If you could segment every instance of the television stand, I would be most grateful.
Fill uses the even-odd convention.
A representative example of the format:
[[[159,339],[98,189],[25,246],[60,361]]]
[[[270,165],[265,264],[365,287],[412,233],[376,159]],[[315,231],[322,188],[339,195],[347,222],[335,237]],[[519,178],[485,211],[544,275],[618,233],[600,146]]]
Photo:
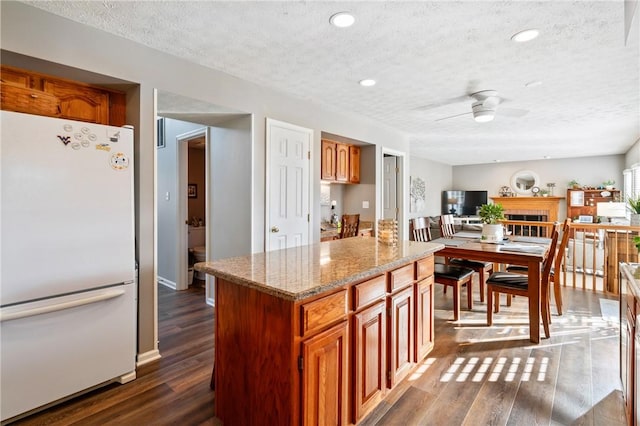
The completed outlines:
[[[482,224],[481,220],[479,216],[467,216],[463,217],[454,217],[454,224],[458,225],[465,224]]]

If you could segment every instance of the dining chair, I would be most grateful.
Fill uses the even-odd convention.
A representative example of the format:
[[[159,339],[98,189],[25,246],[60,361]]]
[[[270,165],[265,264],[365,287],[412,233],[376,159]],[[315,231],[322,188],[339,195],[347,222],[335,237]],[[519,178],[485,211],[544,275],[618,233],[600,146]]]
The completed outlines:
[[[340,239],[358,236],[359,226],[359,219],[360,215],[358,214],[349,215],[343,214],[341,222],[341,228],[339,236]]]
[[[499,308],[498,299],[500,293],[528,297],[528,275],[510,272],[494,272],[487,280],[487,323],[490,327],[493,323],[493,311],[498,312]],[[540,278],[541,293],[540,300],[543,325],[545,335],[548,339],[550,336],[549,326],[550,322],[549,287],[550,275],[555,256],[559,232],[559,225],[555,225],[553,229],[549,250],[542,264],[542,270]],[[491,304],[495,304],[494,309],[491,309]]]
[[[550,283],[553,283],[554,300],[555,300],[558,315],[563,315],[563,310],[562,291],[560,285],[560,272],[562,269],[565,258],[565,252],[568,245],[570,234],[570,230],[571,218],[567,218],[562,225],[562,237],[556,251],[554,263],[550,275]],[[523,274],[527,274],[527,267],[523,265],[508,265],[506,271]]]
[[[473,293],[472,283],[473,269],[468,268],[456,265],[449,265],[436,263],[434,267],[434,282],[443,285],[445,290],[449,286],[454,288],[453,304],[454,306],[454,321],[458,321],[460,314],[460,303],[461,287],[467,286],[467,305],[468,309],[472,309],[473,305],[472,297]],[[414,241],[427,242],[431,240],[431,235],[427,219],[422,217],[412,219]]]
[[[480,301],[485,302],[485,283],[486,279],[494,270],[494,265],[492,262],[476,261],[454,258],[456,259],[447,259],[445,263],[473,269],[479,276]],[[448,214],[446,215],[441,215],[439,223],[442,236],[445,237],[453,237],[455,233],[454,218],[452,214]]]
[[[454,218],[453,214],[445,214],[440,216],[439,223],[442,238],[443,237],[452,237],[455,233],[455,227]]]
[[[412,225],[412,232],[414,241],[424,242],[428,242],[432,239],[428,221],[426,217],[418,217],[411,220]]]
[[[474,270],[472,269],[459,266],[436,263],[434,266],[434,283],[444,285],[446,290],[447,285],[453,287],[453,301],[454,321],[458,321],[460,314],[460,304],[461,288],[466,285],[467,291],[467,306],[470,311],[473,307],[473,286],[472,279]]]

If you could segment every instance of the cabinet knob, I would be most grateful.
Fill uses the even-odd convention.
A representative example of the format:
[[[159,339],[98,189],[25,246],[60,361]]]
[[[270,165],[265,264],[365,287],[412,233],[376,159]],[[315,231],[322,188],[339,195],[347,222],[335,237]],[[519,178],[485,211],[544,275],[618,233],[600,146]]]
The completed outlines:
[[[37,99],[38,97],[39,96],[35,94],[31,94],[30,97],[34,99]]]
[[[279,228],[277,226],[273,226],[271,229],[272,234],[273,233],[277,233],[279,232]]]

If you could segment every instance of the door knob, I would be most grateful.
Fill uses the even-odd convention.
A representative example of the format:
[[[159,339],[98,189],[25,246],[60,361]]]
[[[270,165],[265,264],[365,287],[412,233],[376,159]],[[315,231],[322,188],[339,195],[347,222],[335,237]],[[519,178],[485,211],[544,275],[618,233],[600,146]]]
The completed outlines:
[[[279,228],[277,226],[273,226],[271,229],[272,234],[273,233],[277,233],[279,232]]]

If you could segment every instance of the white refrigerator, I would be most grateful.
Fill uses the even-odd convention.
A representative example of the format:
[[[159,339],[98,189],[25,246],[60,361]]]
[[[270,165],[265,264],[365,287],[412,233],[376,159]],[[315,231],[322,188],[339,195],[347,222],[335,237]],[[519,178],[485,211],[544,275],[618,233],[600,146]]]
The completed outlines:
[[[77,393],[114,380],[125,382],[135,379],[137,311],[137,289],[134,232],[133,159],[133,128],[117,127],[4,111],[0,111],[0,176],[0,414],[3,421]]]

